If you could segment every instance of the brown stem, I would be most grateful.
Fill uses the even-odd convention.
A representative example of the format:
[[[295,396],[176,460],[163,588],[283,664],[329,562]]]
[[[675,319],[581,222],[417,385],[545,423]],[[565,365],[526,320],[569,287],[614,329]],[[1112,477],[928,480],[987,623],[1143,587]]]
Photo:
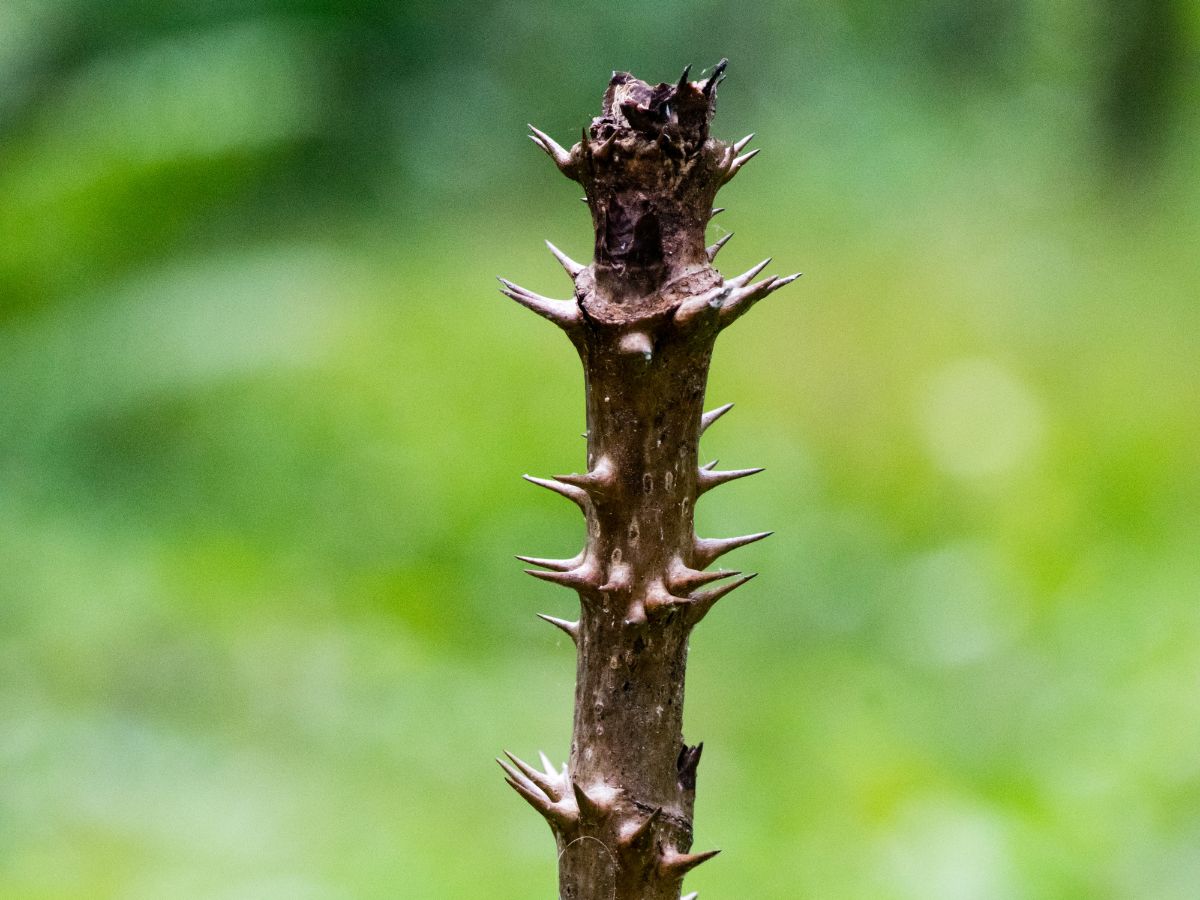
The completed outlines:
[[[688,747],[681,731],[689,633],[716,601],[751,577],[705,586],[741,573],[703,571],[722,554],[767,534],[717,540],[696,538],[693,525],[695,501],[704,491],[759,470],[718,471],[697,465],[699,434],[729,408],[702,413],[710,357],[717,334],[758,300],[794,278],[753,280],[766,263],[727,280],[711,265],[723,241],[705,248],[704,233],[716,193],[754,154],[739,155],[749,138],[729,146],[708,136],[724,60],[707,80],[652,86],[626,73],[615,74],[605,94],[603,110],[569,152],[536,128],[531,136],[565,174],[584,185],[595,231],[595,261],[583,267],[549,245],[575,283],[574,300],[552,301],[504,280],[504,293],[563,328],[582,357],[587,394],[588,472],[533,480],[575,502],[586,515],[588,539],[579,555],[566,561],[523,557],[537,577],[575,589],[581,601],[579,622],[543,617],[570,635],[578,648],[573,737],[568,765],[559,772],[543,757],[540,770],[514,757],[501,762],[514,789],[548,819],[559,845],[559,896],[565,900],[679,900],[684,874],[716,853],[691,854],[695,784],[701,746]]]

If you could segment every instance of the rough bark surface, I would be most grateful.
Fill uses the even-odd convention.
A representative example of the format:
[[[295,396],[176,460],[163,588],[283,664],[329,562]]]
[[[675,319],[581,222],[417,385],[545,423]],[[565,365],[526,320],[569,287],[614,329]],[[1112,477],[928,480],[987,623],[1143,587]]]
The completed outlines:
[[[532,575],[576,590],[581,605],[578,622],[542,617],[570,635],[578,650],[573,734],[569,761],[557,770],[543,754],[540,769],[512,755],[501,761],[511,786],[548,820],[559,847],[559,896],[565,900],[679,900],[684,874],[717,852],[692,853],[693,807],[701,745],[687,746],[681,734],[688,635],[716,601],[751,578],[729,570],[706,571],[722,554],[768,535],[699,539],[693,528],[695,500],[709,489],[760,470],[720,471],[697,462],[699,435],[730,406],[703,413],[708,368],[716,336],[757,301],[797,277],[755,279],[767,261],[736,277],[725,279],[711,264],[722,242],[706,248],[704,234],[716,193],[757,151],[740,155],[750,138],[728,145],[708,135],[724,61],[705,80],[650,85],[626,73],[614,73],[598,116],[569,151],[532,126],[531,138],[585,191],[595,230],[594,262],[584,267],[550,246],[576,285],[572,300],[550,300],[502,279],[505,294],[563,328],[580,354],[585,373],[588,433],[587,473],[528,479],[575,502],[587,518],[586,544],[575,558],[558,560],[523,557]]]

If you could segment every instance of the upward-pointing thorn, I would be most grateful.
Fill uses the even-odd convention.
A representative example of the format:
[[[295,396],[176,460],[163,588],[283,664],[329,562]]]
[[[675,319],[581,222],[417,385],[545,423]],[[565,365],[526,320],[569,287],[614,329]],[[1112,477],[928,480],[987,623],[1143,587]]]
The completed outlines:
[[[547,239],[545,242],[547,246],[572,279],[576,278],[586,267],[573,260]]]
[[[728,411],[733,408],[734,403],[727,403],[711,411],[704,413],[701,418],[700,431],[701,435],[715,422]]]
[[[733,143],[733,149],[735,154],[740,154],[743,149],[748,145],[755,136],[756,134],[752,133]]]
[[[691,612],[691,622],[693,626],[701,621],[718,601],[757,576],[757,573],[749,573],[733,581],[692,597]]]
[[[737,157],[733,159],[721,183],[725,184],[732,180],[739,171],[743,167],[759,153],[762,148],[759,148]]]
[[[742,287],[747,284],[772,261],[772,257],[768,257],[752,267],[744,273],[726,281],[726,284],[736,287]]]
[[[683,90],[685,86],[687,86],[691,66],[690,64],[685,67],[682,73],[676,87],[677,92]]]
[[[574,162],[569,152],[556,142],[547,134],[530,124],[528,126],[531,132],[530,139],[545,152],[549,155],[561,172],[574,180],[579,180],[579,176]]]
[[[730,232],[723,236],[711,245],[706,248],[706,254],[709,261],[713,261],[719,252],[723,247],[733,236],[733,232]]]
[[[711,94],[722,79],[726,68],[728,64],[728,60],[723,58],[716,66],[702,88],[703,94],[707,97],[711,98]]]
[[[580,816],[589,818],[594,822],[604,817],[607,811],[606,807],[592,799],[578,782],[572,780],[572,786]]]

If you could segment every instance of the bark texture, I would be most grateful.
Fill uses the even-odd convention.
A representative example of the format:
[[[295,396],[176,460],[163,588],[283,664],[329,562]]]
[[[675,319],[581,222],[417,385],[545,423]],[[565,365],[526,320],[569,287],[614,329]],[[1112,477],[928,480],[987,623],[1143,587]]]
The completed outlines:
[[[549,245],[574,282],[574,299],[553,301],[502,279],[503,293],[562,328],[580,354],[585,374],[588,433],[587,472],[528,479],[575,502],[587,520],[586,546],[571,560],[525,558],[531,575],[575,590],[581,605],[577,622],[542,616],[571,637],[578,651],[574,722],[569,761],[559,770],[543,755],[540,768],[511,755],[500,762],[512,787],[548,820],[559,849],[559,896],[565,900],[679,900],[684,874],[718,852],[691,853],[696,771],[703,745],[687,746],[681,730],[689,634],[715,602],[753,577],[729,570],[705,571],[723,554],[769,534],[716,539],[697,538],[693,527],[695,501],[709,489],[760,470],[720,471],[697,462],[699,435],[730,406],[702,412],[708,368],[716,336],[760,299],[797,277],[755,279],[768,260],[737,277],[725,278],[711,265],[723,241],[706,248],[704,234],[716,194],[758,151],[741,154],[750,138],[726,145],[708,134],[725,61],[705,80],[692,82],[686,70],[678,83],[650,85],[626,73],[613,74],[600,112],[569,151],[531,125],[531,137],[568,177],[583,185],[595,230],[594,262],[584,267]]]

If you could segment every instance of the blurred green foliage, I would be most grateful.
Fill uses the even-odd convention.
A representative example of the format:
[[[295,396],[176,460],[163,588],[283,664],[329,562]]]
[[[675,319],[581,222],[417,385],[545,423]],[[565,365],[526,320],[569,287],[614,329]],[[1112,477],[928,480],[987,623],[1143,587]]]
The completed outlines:
[[[335,0],[7,0],[0,14],[0,896],[15,898],[528,898],[554,895],[551,836],[491,767],[497,750],[566,752],[573,676],[571,648],[532,614],[570,610],[565,592],[524,579],[511,553],[570,554],[582,536],[578,517],[515,476],[577,469],[583,456],[579,369],[562,337],[494,293],[496,273],[558,296],[568,289],[541,238],[587,259],[591,230],[574,189],[523,137],[527,120],[571,144],[615,67],[658,80],[730,57],[715,133],[731,139],[753,129],[766,152],[724,194],[712,235],[738,230],[720,265],[737,272],[765,254],[808,276],[732,329],[717,349],[710,401],[739,405],[706,439],[708,453],[769,472],[704,500],[701,533],[779,532],[737,559],[764,576],[711,615],[693,642],[687,737],[704,741],[696,841],[728,851],[688,879],[703,897],[1007,900],[1014,898],[1195,898],[1200,878],[1200,347],[1199,8],[1186,0],[797,3],[442,3]]]

